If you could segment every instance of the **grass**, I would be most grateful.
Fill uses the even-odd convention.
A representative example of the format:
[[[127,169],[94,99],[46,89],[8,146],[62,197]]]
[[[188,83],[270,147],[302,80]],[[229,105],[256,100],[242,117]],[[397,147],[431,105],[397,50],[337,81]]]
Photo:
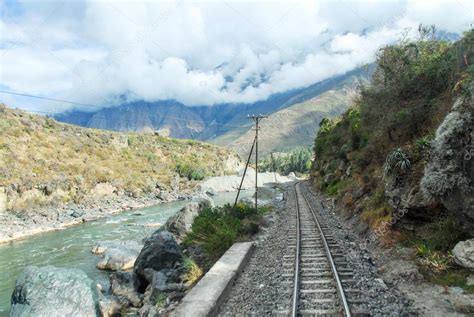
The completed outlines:
[[[193,185],[192,181],[199,180],[206,176],[223,175],[227,172],[225,168],[225,159],[233,155],[227,150],[211,145],[189,140],[178,140],[156,136],[152,134],[123,133],[83,128],[58,122],[50,118],[29,114],[23,111],[10,109],[0,103],[0,187],[12,187],[16,189],[9,191],[9,198],[7,207],[11,212],[32,209],[41,205],[60,205],[67,201],[81,202],[89,197],[97,184],[108,183],[121,192],[135,197],[161,189],[168,190],[178,170],[182,177],[180,188],[185,188]],[[40,197],[32,190],[36,189],[45,194]],[[45,188],[55,188],[51,193]]]
[[[183,261],[184,269],[185,267],[185,273],[181,276],[182,280],[186,283],[187,286],[191,286],[197,283],[197,282],[201,277],[203,275],[203,271],[202,270],[191,257],[185,257]]]
[[[230,246],[235,242],[249,239],[254,234],[257,232],[262,219],[262,215],[270,211],[269,207],[263,208],[259,208],[257,212],[253,207],[241,203],[234,207],[228,204],[222,207],[209,208],[202,211],[194,220],[191,230],[183,242],[185,246],[193,245],[202,247],[206,255],[210,261],[214,261],[221,257]]]

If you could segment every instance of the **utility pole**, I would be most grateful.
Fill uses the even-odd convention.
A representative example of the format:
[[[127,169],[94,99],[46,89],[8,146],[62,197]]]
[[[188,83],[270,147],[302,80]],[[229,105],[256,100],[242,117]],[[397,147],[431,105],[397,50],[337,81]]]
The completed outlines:
[[[253,115],[249,117],[254,120],[255,124],[255,132],[256,130],[255,139],[255,211],[258,212],[258,138],[259,124],[262,119],[267,118],[267,116],[263,116],[262,114],[258,115]]]
[[[256,133],[253,142],[246,164],[241,180],[236,197],[234,204],[234,208],[236,206],[247,170],[249,164],[251,159],[254,147],[255,147],[255,203],[255,208],[258,213],[258,201],[257,203],[258,196],[257,192],[258,188],[258,138],[259,124],[260,120],[268,117],[261,115],[257,115],[247,116],[252,119],[253,119],[256,125],[255,128]]]

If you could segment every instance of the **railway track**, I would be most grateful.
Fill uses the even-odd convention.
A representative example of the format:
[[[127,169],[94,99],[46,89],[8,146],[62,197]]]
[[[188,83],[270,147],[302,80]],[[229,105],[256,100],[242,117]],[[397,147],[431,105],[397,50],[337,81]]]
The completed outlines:
[[[352,305],[360,302],[360,293],[357,289],[353,277],[353,272],[327,227],[319,222],[315,211],[308,201],[301,183],[296,183],[294,193],[296,215],[288,233],[288,251],[283,260],[283,275],[286,279],[286,284],[291,290],[291,304],[283,310],[276,312],[276,315],[295,316],[354,316],[367,315],[360,312],[355,314]]]

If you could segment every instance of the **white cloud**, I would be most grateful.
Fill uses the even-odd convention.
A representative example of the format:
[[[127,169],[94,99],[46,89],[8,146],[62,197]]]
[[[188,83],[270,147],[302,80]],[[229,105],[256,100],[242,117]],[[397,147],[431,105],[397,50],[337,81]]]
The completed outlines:
[[[378,48],[396,40],[406,27],[416,28],[419,23],[434,24],[447,31],[460,32],[468,28],[473,19],[473,4],[469,1],[444,2],[438,1],[262,1],[255,2],[223,1],[194,2],[182,1],[163,1],[157,2],[92,0],[67,2],[55,1],[30,1],[12,5],[1,4],[4,14],[0,23],[0,86],[11,90],[100,105],[112,105],[120,99],[153,101],[164,99],[175,99],[189,105],[213,104],[227,102],[252,102],[266,98],[271,94],[306,86],[352,69],[362,64],[371,62]],[[50,111],[58,111],[57,104],[43,102],[28,106]],[[1,99],[21,105],[22,100],[6,98],[1,94]]]

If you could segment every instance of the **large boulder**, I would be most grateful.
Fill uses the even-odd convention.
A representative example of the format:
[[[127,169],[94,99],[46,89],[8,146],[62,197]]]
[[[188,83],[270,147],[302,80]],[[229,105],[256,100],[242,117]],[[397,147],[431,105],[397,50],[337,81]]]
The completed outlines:
[[[452,253],[454,257],[455,262],[461,266],[472,270],[474,271],[474,239],[469,239],[469,240],[458,242],[454,248],[453,247]]]
[[[181,265],[183,254],[173,234],[165,230],[158,230],[145,240],[144,246],[135,262],[134,273],[136,276],[136,282],[135,284],[137,291],[144,292],[149,283],[146,274],[146,269],[151,269],[155,271],[159,271],[165,269],[175,269]]]
[[[164,229],[172,233],[180,243],[184,239],[186,235],[190,230],[195,217],[197,217],[202,210],[215,206],[212,200],[206,196],[203,196],[187,204],[180,210],[168,219],[164,227]]]
[[[48,316],[97,316],[99,313],[98,301],[99,295],[96,285],[83,271],[76,269],[57,268],[52,266],[38,267],[32,266],[28,266],[21,272],[17,278],[14,290],[11,299],[12,306],[10,316]]]

